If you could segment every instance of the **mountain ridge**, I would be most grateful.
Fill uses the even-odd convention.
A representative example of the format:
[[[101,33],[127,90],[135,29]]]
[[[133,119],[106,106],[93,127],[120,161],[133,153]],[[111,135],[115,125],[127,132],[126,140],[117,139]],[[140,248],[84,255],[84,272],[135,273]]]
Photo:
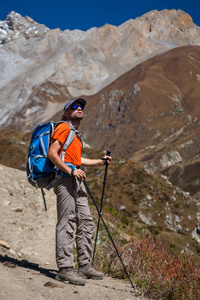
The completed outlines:
[[[118,27],[107,24],[99,28],[92,28],[85,32],[78,30],[71,31],[67,30],[62,31],[58,29],[50,30],[44,25],[39,24],[29,17],[24,18],[15,12],[11,12],[4,21],[0,22],[0,48],[1,82],[0,89],[1,93],[0,104],[1,111],[0,116],[0,128],[17,128],[29,131],[38,123],[52,116],[53,112],[59,112],[62,108],[64,103],[68,99],[82,95],[92,95],[141,62],[171,48],[191,44],[199,44],[200,28],[194,24],[190,16],[180,10],[166,10],[160,11],[155,10],[138,18],[129,20]],[[11,113],[10,107],[16,108]],[[45,113],[41,112],[42,107]]]

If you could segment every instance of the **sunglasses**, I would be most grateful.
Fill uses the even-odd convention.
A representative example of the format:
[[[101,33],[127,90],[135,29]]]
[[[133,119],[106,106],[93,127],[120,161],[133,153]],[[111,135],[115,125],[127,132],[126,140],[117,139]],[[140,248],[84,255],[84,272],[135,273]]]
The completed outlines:
[[[70,109],[75,110],[79,108],[80,107],[83,111],[84,109],[84,105],[80,104],[72,104],[74,105],[70,106]]]

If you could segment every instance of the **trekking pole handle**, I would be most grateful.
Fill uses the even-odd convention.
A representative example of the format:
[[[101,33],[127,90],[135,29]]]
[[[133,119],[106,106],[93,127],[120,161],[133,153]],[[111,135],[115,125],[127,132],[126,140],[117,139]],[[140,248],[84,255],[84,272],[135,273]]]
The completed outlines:
[[[110,159],[106,158],[104,158],[104,157],[100,159],[103,161],[104,161],[104,165],[108,166],[108,160]],[[107,151],[106,154],[108,156],[110,156],[111,152],[109,151]]]
[[[107,151],[106,155],[109,156],[111,155],[111,151]],[[108,165],[108,160],[107,158],[105,164]]]
[[[77,169],[79,169],[83,171],[84,171],[84,167],[80,165],[81,166],[77,166]]]

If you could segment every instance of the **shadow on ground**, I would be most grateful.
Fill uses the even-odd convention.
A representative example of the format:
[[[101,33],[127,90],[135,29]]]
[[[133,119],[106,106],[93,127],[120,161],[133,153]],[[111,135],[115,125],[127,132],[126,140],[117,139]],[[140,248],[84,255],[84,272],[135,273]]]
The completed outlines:
[[[7,255],[4,256],[0,255],[0,262],[4,264],[3,265],[7,266],[11,268],[15,268],[16,266],[21,267],[23,268],[37,271],[46,276],[52,279],[55,279],[55,276],[57,272],[56,270],[47,269],[39,267],[39,264],[31,262],[30,262],[27,260],[21,260],[7,256]]]

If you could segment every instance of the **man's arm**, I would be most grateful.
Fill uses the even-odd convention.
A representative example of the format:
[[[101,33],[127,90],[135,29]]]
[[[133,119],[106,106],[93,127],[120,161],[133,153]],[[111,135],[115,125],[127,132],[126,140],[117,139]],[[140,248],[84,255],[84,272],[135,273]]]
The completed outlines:
[[[60,150],[62,146],[62,143],[56,140],[54,140],[49,149],[48,156],[48,157],[52,162],[55,165],[62,171],[70,175],[71,176],[72,169],[67,165],[63,162],[59,154]],[[84,171],[79,169],[75,169],[73,175],[80,179],[81,180],[87,177]]]
[[[99,166],[104,165],[107,160],[108,165],[110,163],[112,159],[111,157],[106,155],[107,156],[105,156],[101,159],[92,159],[81,157],[81,164],[84,166]]]

